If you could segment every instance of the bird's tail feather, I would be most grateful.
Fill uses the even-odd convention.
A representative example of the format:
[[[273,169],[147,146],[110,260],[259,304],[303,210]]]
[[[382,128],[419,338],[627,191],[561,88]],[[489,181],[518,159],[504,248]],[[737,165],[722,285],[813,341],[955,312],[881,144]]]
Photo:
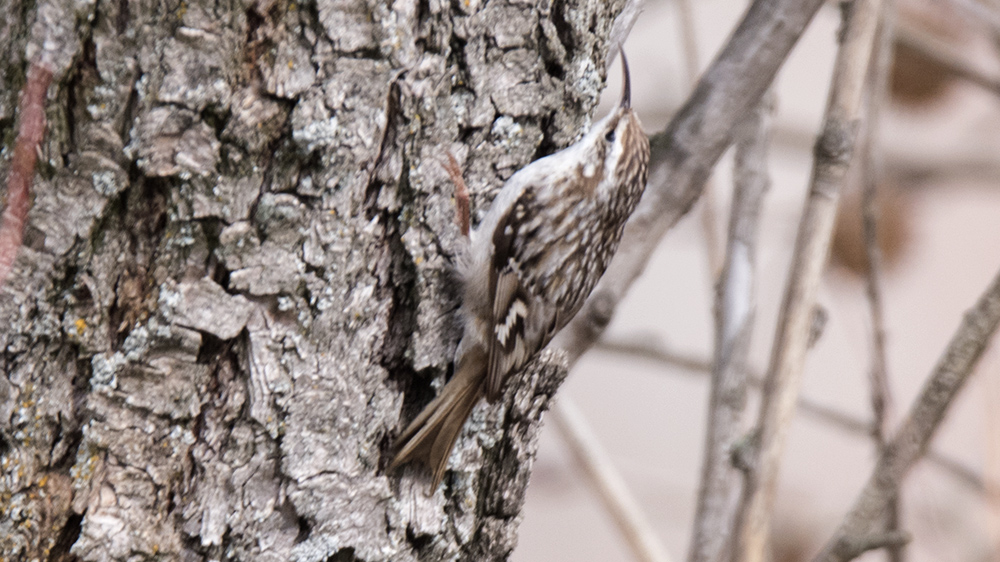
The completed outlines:
[[[397,440],[395,455],[389,466],[390,470],[412,461],[422,461],[432,472],[433,478],[430,493],[434,492],[443,478],[451,451],[469,415],[483,392],[483,373],[474,371],[481,371],[483,363],[470,357],[464,357],[455,376],[447,383],[438,397],[427,406],[409,425]]]

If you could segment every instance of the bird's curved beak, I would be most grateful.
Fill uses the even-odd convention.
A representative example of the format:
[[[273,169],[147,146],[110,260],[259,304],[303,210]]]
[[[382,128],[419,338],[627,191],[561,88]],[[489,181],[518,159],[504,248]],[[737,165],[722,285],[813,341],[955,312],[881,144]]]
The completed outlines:
[[[623,87],[620,105],[621,108],[626,109],[630,108],[631,104],[631,98],[630,75],[629,69],[626,57],[623,48],[620,52],[623,72]]]

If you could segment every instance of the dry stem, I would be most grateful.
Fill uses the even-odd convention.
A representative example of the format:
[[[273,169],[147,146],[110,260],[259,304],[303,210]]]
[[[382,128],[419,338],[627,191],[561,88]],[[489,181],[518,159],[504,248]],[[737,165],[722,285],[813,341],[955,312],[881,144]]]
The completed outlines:
[[[820,276],[826,263],[840,191],[853,154],[862,97],[880,13],[880,0],[856,0],[845,13],[846,23],[842,44],[837,56],[823,130],[816,146],[816,154],[810,190],[800,224],[789,279],[779,320],[771,362],[768,370],[758,424],[759,449],[745,483],[744,495],[738,516],[733,560],[759,562],[764,559],[778,475],[786,437],[798,395]]]
[[[876,189],[881,178],[880,153],[877,132],[881,108],[888,100],[888,77],[892,61],[892,50],[894,31],[893,3],[888,0],[879,31],[876,60],[871,66],[869,77],[870,87],[866,102],[866,114],[865,133],[861,157],[862,189],[862,221],[867,265],[866,274],[866,292],[871,320],[872,360],[869,382],[873,417],[872,432],[877,454],[885,453],[887,425],[892,402],[886,355],[886,333],[880,282],[882,267],[882,255],[878,244],[877,227]],[[890,533],[899,531],[901,511],[900,499],[897,495],[889,504],[885,529]],[[889,562],[903,562],[905,543],[887,543]]]
[[[642,562],[669,562],[671,558],[667,554],[631,492],[587,424],[583,415],[573,401],[568,396],[561,396],[551,412],[551,418],[600,497],[604,506],[623,534],[636,559]]]
[[[736,144],[735,165],[735,187],[730,219],[725,260],[715,296],[716,336],[708,424],[701,482],[691,550],[688,558],[691,562],[720,560],[731,541],[733,517],[741,489],[741,476],[730,460],[733,448],[742,437],[742,424],[746,402],[748,374],[746,364],[755,313],[754,298],[756,248],[759,218],[764,195],[769,185],[767,165],[771,103],[765,99],[747,120]]]
[[[864,488],[838,530],[815,559],[816,562],[845,562],[860,554],[854,546],[862,538],[882,532],[888,507],[898,492],[900,484],[909,470],[925,453],[948,408],[968,378],[995,332],[1000,321],[1000,271],[988,288],[965,317],[901,425],[887,445]]]
[[[601,341],[594,348],[610,352],[625,354],[657,362],[676,368],[687,370],[704,375],[711,374],[712,364],[708,359],[679,353],[648,344],[611,341]],[[820,421],[858,435],[870,435],[872,431],[872,423],[805,397],[800,396],[796,405],[797,410]],[[987,494],[989,489],[1000,489],[1000,483],[987,481],[973,470],[961,462],[939,451],[931,450],[926,455],[927,461],[945,472],[957,481],[977,494]],[[748,380],[750,386],[758,390],[763,388],[763,381],[757,373],[750,373]]]

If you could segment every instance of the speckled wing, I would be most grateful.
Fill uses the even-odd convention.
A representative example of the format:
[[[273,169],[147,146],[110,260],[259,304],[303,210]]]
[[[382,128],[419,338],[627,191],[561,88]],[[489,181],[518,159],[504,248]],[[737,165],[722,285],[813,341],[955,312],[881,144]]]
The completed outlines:
[[[490,280],[490,293],[493,297],[492,308],[492,333],[488,334],[488,356],[485,389],[487,400],[494,401],[500,397],[505,380],[510,373],[522,367],[552,336],[550,325],[554,318],[544,318],[552,314],[552,307],[527,287],[522,266],[525,256],[521,255],[526,238],[536,235],[537,226],[532,223],[530,210],[534,202],[534,196],[530,188],[521,195],[506,215],[502,217],[493,233],[494,249]]]

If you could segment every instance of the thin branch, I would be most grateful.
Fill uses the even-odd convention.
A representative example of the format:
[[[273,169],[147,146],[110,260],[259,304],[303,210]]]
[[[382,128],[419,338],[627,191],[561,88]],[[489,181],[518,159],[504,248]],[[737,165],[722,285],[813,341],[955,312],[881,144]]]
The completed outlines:
[[[628,355],[657,362],[669,367],[678,368],[702,375],[710,375],[713,366],[708,359],[679,353],[649,344],[601,340],[594,348],[599,350]],[[860,436],[869,436],[872,432],[872,423],[805,397],[799,396],[796,406],[797,410],[820,421]],[[977,494],[985,495],[988,487],[1000,489],[1000,483],[989,483],[972,469],[955,459],[939,451],[931,450],[926,455],[927,462],[937,467]],[[758,373],[750,373],[748,380],[750,386],[756,390],[762,389],[764,385],[762,378]]]
[[[946,151],[942,150],[933,138],[912,138],[907,142],[884,146],[882,150],[884,163],[887,169],[895,169],[905,172],[906,176],[914,179],[920,186],[933,188],[937,178],[958,179],[967,179],[985,184],[994,185],[996,177],[1000,176],[1000,164],[994,154],[986,150],[975,150],[978,145],[967,145],[965,150],[957,150],[953,147]],[[797,150],[815,139],[815,131],[808,130],[799,124],[784,120],[779,116],[773,127],[773,146],[780,149]]]
[[[772,103],[766,98],[747,119],[736,143],[734,171],[735,185],[723,271],[716,289],[715,304],[716,326],[715,352],[705,449],[692,544],[688,560],[694,562],[719,560],[730,546],[733,518],[741,490],[741,476],[730,460],[733,448],[743,437],[743,420],[747,397],[747,358],[755,314],[754,295],[758,226],[762,203],[770,182],[767,170],[767,159]]]
[[[759,562],[764,560],[778,475],[786,437],[797,400],[820,278],[826,262],[841,188],[852,158],[862,97],[880,14],[881,0],[856,0],[844,10],[845,26],[841,47],[838,52],[822,134],[818,140],[810,190],[800,224],[771,360],[765,384],[757,431],[759,447],[754,464],[748,473],[737,522],[736,539],[733,559],[748,562]]]
[[[712,363],[710,359],[692,354],[685,354],[667,349],[653,342],[654,337],[644,338],[642,343],[630,341],[602,339],[594,345],[594,349],[616,353],[630,355],[666,364],[670,366],[692,371],[702,374],[710,374],[712,370]],[[650,339],[650,343],[645,343],[646,339]]]
[[[888,78],[891,67],[894,27],[893,4],[888,0],[879,30],[875,61],[871,66],[869,75],[870,87],[866,102],[863,148],[861,152],[862,194],[862,223],[867,265],[866,274],[866,293],[872,325],[871,329],[872,363],[869,377],[871,403],[873,416],[872,433],[878,455],[885,453],[887,425],[892,402],[886,355],[886,332],[880,282],[882,267],[882,256],[878,242],[876,189],[882,176],[880,152],[877,131],[882,105],[888,101]],[[884,530],[889,533],[899,532],[901,513],[900,499],[898,495],[890,501]],[[905,542],[891,542],[886,545],[889,562],[903,562]]]
[[[7,203],[0,226],[0,286],[3,286],[12,270],[18,252],[22,244],[25,224],[29,208],[30,187],[34,177],[39,148],[45,132],[45,103],[47,91],[53,76],[52,70],[45,63],[35,62],[29,65],[26,83],[21,93],[19,112],[20,121],[8,178]]]
[[[670,562],[669,557],[632,494],[588,425],[583,415],[570,397],[562,395],[551,410],[551,418],[600,497],[604,505],[616,523],[637,560],[644,562]]]
[[[863,141],[864,149],[861,153],[862,189],[862,224],[867,264],[866,291],[872,325],[872,360],[870,387],[874,423],[872,432],[880,448],[885,441],[887,411],[891,404],[885,346],[886,333],[880,283],[882,264],[882,254],[878,244],[877,221],[877,187],[882,175],[880,153],[880,147],[876,138],[881,106],[887,98],[887,76],[891,65],[892,19],[887,8],[880,32],[876,63],[872,65],[871,81],[872,85],[866,108],[865,135]]]
[[[894,549],[899,549],[906,545],[912,538],[907,533],[896,530],[877,532],[873,534],[854,538],[842,544],[842,551],[848,559],[853,559],[869,551],[885,548]]]
[[[755,0],[726,45],[702,76],[696,89],[665,130],[651,137],[652,157],[645,195],[626,227],[621,245],[607,271],[581,311],[559,335],[553,345],[567,350],[571,365],[597,340],[609,321],[617,304],[644,268],[663,235],[688,211],[701,193],[709,173],[730,142],[734,126],[757,104],[800,35],[824,2],[820,0]]]
[[[992,545],[993,559],[1000,559],[1000,486],[996,486],[1000,481],[1000,414],[993,404],[994,397],[1000,395],[1000,359],[1000,354],[997,349],[993,349],[986,358],[987,365],[984,371],[987,406],[984,442],[984,465],[983,470],[985,479],[988,483],[985,494],[987,499],[987,516],[985,520],[986,531]]]
[[[872,436],[878,447],[884,446],[888,414],[892,401],[887,366],[885,346],[886,335],[883,304],[879,282],[881,270],[882,257],[877,239],[876,176],[866,169],[864,181],[862,203],[862,224],[867,265],[866,278],[866,293],[872,328],[871,338],[872,358],[869,380],[870,397],[873,416]],[[872,154],[865,158],[865,167],[870,169],[876,156]]]
[[[837,531],[816,558],[815,562],[845,562],[852,559],[851,545],[859,538],[880,532],[891,500],[898,492],[902,480],[915,463],[923,457],[946,412],[969,377],[1000,323],[1000,271],[972,309],[966,313],[962,322],[910,410],[879,459],[867,483]]]
[[[1000,489],[1000,481],[992,480],[989,474],[981,476],[974,470],[960,461],[934,449],[930,449],[926,454],[924,460],[930,464],[944,471],[957,481],[978,494],[983,496],[987,502],[996,502],[990,490]]]
[[[705,358],[682,354],[650,345],[627,342],[607,341],[603,340],[595,345],[595,349],[608,352],[624,354],[657,362],[667,366],[687,370],[700,375],[711,375],[713,367],[712,362]],[[871,422],[857,418],[804,397],[800,397],[797,404],[799,410],[822,421],[860,435],[871,435]],[[764,388],[763,377],[758,373],[750,372],[748,376],[748,385],[758,391]],[[970,470],[964,468],[965,472],[957,477],[964,479]]]

